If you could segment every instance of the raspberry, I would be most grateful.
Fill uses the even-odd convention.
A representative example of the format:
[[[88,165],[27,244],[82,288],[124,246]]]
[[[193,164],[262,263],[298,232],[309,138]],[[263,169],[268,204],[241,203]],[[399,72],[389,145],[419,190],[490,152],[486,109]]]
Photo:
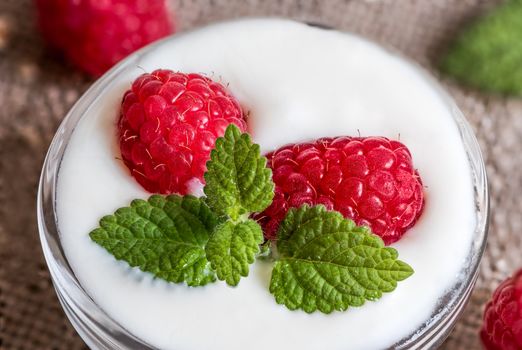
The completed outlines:
[[[500,284],[495,291],[491,299],[487,304],[484,312],[482,328],[479,335],[486,350],[513,350],[522,349],[522,268],[514,276],[507,279]]]
[[[406,146],[399,142],[380,137],[339,137],[319,139],[315,142],[289,145],[267,155],[269,165],[273,171],[273,178],[276,185],[274,201],[270,207],[255,217],[263,224],[266,239],[274,239],[280,222],[284,217],[289,207],[296,207],[306,204],[312,205],[323,204],[328,210],[337,210],[346,217],[352,219],[359,225],[365,225],[371,228],[374,233],[382,237],[386,244],[390,244],[401,238],[405,231],[414,225],[421,213],[424,203],[422,183],[418,174],[413,167],[411,155]]]
[[[136,180],[149,192],[166,194],[173,193],[185,194],[189,191],[188,182],[194,178],[204,183],[203,175],[206,170],[206,164],[217,137],[222,136],[229,123],[235,123],[243,132],[247,129],[239,103],[222,85],[198,74],[186,74],[165,70],[157,70],[149,74],[143,74],[134,81],[131,89],[124,94],[119,123],[119,136],[122,158]]]
[[[62,52],[69,61],[86,72],[94,76],[100,75],[127,55],[153,41],[168,35],[173,32],[173,26],[170,20],[166,5],[164,0],[137,1],[133,0],[36,0],[39,17],[39,25],[43,36],[50,46]]]

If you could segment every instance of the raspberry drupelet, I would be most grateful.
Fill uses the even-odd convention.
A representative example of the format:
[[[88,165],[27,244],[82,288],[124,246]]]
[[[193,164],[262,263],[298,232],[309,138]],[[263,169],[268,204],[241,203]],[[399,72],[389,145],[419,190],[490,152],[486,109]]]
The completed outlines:
[[[174,193],[185,194],[189,191],[190,181],[196,179],[204,183],[203,175],[206,170],[206,163],[214,146],[216,138],[222,136],[230,123],[237,125],[242,131],[246,131],[246,125],[240,105],[224,86],[208,78],[198,74],[187,74],[165,70],[156,70],[149,74],[143,74],[134,81],[131,89],[126,92],[122,101],[121,114],[118,126],[122,158],[136,180],[149,192],[167,194]]]
[[[298,207],[304,204],[314,205],[323,204],[328,210],[337,210],[346,217],[352,219],[359,225],[366,225],[388,245],[400,239],[407,229],[413,226],[421,214],[424,203],[423,186],[419,175],[413,167],[411,154],[404,144],[381,137],[338,137],[320,139],[314,142],[288,145],[268,154],[268,165],[273,169],[273,178],[276,185],[275,196],[272,205],[255,217],[263,224],[266,239],[275,239],[277,230],[281,221],[290,207]]]

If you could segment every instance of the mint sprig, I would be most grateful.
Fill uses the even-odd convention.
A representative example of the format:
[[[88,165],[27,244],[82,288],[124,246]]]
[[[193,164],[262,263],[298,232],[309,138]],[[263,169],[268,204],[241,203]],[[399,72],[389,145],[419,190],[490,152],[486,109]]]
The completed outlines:
[[[131,266],[136,267],[166,281],[178,283],[184,281],[190,286],[201,286],[215,280],[215,273],[210,267],[204,249],[211,234],[219,222],[217,216],[209,208],[202,199],[191,196],[182,197],[175,195],[165,197],[153,194],[147,201],[139,199],[133,201],[129,207],[120,208],[112,215],[103,217],[100,222],[100,227],[90,233],[91,239],[109,251],[116,259],[126,261]]]
[[[263,239],[262,229],[258,223],[252,220],[247,220],[243,222],[236,223],[228,221],[216,227],[206,247],[206,251],[207,257],[220,280],[224,280],[228,284],[235,287],[239,282],[240,278],[248,276],[249,270],[249,265],[253,263],[256,255],[260,250],[259,246]]]
[[[243,133],[232,123],[227,129],[224,136],[216,140],[215,148],[211,153],[210,160],[207,164],[207,171],[204,176],[206,183],[204,190],[209,205],[216,213],[228,215],[233,220],[237,220],[242,216],[246,216],[254,212],[261,212],[271,204],[274,194],[274,184],[271,178],[271,170],[266,167],[267,159],[261,156],[259,145],[253,143],[247,133]]]
[[[324,206],[309,207],[305,205],[297,209],[291,208],[279,228],[277,245],[280,259],[275,263],[270,284],[270,290],[279,304],[285,304],[290,310],[301,309],[308,313],[318,310],[324,313],[330,313],[335,310],[344,311],[350,306],[361,306],[368,300],[375,300],[381,297],[383,292],[391,292],[396,288],[397,282],[405,279],[413,273],[412,267],[397,259],[398,255],[396,250],[385,246],[380,237],[371,234],[367,228],[356,226],[353,221],[344,218],[340,213],[326,210]]]
[[[522,95],[522,42],[521,38],[522,28],[522,0],[508,0],[490,13],[474,22],[459,35],[443,58],[441,64],[441,70],[464,84],[487,91],[511,95]]]
[[[116,258],[166,281],[177,283],[185,282],[188,286],[202,286],[219,279],[234,287],[249,273],[249,266],[257,257],[276,259],[269,288],[278,303],[286,305],[290,310],[301,309],[309,313],[318,310],[325,313],[363,305],[366,300],[374,300],[395,289],[398,283],[413,274],[412,268],[398,259],[397,250],[383,246],[383,241],[364,227],[358,227],[350,220],[344,219],[340,213],[326,210],[324,206],[294,208],[289,210],[278,231],[277,254],[271,254],[270,244],[263,244],[263,234],[260,225],[248,217],[254,212],[260,212],[270,205],[274,195],[274,184],[271,178],[271,171],[266,166],[267,159],[259,154],[259,145],[253,144],[248,134],[243,134],[231,123],[223,137],[218,139],[207,166],[205,193],[207,198],[173,195],[167,196],[153,195],[147,200],[135,199],[129,207],[120,208],[114,214],[101,218],[99,227],[90,233],[91,239],[103,247]]]

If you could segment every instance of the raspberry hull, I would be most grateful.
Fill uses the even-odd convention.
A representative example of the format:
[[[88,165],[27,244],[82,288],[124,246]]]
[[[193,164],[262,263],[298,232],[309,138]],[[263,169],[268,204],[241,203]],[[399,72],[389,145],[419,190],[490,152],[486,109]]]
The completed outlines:
[[[262,223],[266,239],[275,239],[277,228],[289,208],[307,204],[312,205],[323,204],[327,209],[340,211],[345,217],[352,219],[359,225],[365,225],[371,228],[374,233],[382,237],[387,245],[399,240],[405,232],[414,225],[422,212],[424,201],[422,182],[413,166],[410,152],[402,143],[379,137],[358,138],[344,137],[323,138],[311,143],[289,145],[267,155],[276,187],[276,193],[272,205],[256,217]]]
[[[515,275],[502,282],[495,291],[492,298],[488,303],[485,308],[483,324],[480,334],[481,340],[486,350],[513,350],[522,349],[522,270],[519,270]]]
[[[186,74],[165,70],[157,70],[149,74],[143,74],[134,81],[132,88],[125,93],[122,103],[120,120],[118,125],[121,154],[125,163],[138,182],[149,192],[166,194],[175,193],[186,194],[189,190],[189,181],[195,178],[204,183],[203,175],[206,170],[206,164],[217,137],[222,136],[227,126],[231,123],[235,124],[243,131],[247,130],[240,105],[232,95],[220,84],[198,74]]]

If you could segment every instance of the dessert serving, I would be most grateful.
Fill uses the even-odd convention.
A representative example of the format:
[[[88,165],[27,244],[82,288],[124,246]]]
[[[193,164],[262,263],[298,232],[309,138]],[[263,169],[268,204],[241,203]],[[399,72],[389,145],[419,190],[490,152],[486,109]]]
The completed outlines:
[[[108,73],[80,100],[62,126],[46,160],[39,198],[40,225],[44,250],[63,306],[87,344],[94,348],[223,349],[265,349],[270,342],[277,349],[366,349],[431,347],[441,343],[468,298],[485,241],[487,197],[483,164],[476,143],[463,118],[431,79],[409,63],[356,36],[280,19],[251,19],[213,25],[167,39],[142,50]],[[61,249],[58,259],[52,249],[56,239]]]

